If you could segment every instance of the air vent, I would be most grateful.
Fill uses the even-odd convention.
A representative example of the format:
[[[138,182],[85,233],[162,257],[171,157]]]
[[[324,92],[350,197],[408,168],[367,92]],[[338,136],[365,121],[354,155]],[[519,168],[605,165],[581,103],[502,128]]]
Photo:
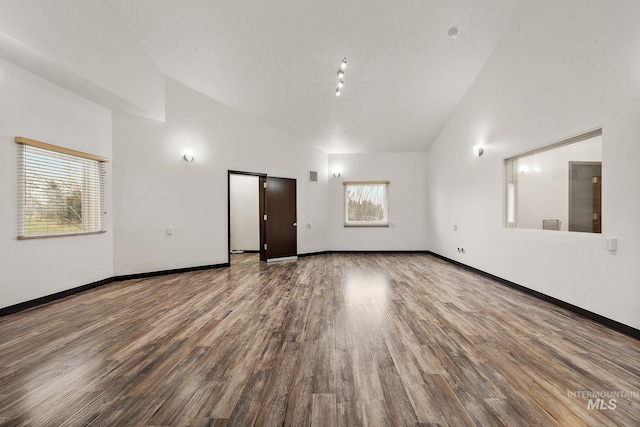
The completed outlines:
[[[309,182],[317,182],[318,180],[318,172],[316,171],[309,171]]]

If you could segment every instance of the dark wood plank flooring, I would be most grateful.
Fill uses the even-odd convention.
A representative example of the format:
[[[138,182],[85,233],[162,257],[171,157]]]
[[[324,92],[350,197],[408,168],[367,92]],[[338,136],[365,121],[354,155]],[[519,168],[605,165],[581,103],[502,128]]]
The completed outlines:
[[[229,268],[118,282],[39,307],[0,318],[0,425],[50,426],[177,425],[353,426],[364,425],[469,426],[638,425],[640,414],[640,342],[426,254],[359,255],[333,254],[271,264],[255,262],[249,257],[234,260]],[[610,393],[601,403],[582,393]]]

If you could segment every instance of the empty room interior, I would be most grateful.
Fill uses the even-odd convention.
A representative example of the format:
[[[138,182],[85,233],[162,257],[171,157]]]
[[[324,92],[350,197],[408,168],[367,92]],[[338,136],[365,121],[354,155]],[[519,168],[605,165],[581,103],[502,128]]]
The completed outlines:
[[[640,2],[632,0],[464,0],[334,1],[2,0],[0,14],[0,425],[307,426],[409,425],[472,426],[632,426],[640,421]]]

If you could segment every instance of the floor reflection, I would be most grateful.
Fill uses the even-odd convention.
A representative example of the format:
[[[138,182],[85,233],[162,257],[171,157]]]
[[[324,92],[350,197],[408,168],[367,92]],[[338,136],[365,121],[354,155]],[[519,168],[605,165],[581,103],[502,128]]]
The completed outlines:
[[[347,314],[353,323],[354,327],[369,329],[381,327],[384,323],[385,319],[388,315],[388,310],[390,299],[390,285],[386,276],[382,271],[373,271],[351,270],[346,274],[344,284],[344,292]]]

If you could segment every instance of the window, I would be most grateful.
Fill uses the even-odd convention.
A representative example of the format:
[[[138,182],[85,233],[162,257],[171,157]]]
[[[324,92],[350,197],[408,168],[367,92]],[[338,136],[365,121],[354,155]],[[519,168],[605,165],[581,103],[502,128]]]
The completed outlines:
[[[602,129],[597,129],[505,160],[505,194],[506,228],[518,228],[601,233],[602,221]]]
[[[388,226],[388,210],[387,193],[389,181],[362,181],[358,182],[344,182],[345,204],[345,226]]]
[[[92,155],[24,138],[18,137],[14,140],[18,145],[18,239],[25,239],[105,232],[103,219],[104,211],[104,180],[106,159]]]

